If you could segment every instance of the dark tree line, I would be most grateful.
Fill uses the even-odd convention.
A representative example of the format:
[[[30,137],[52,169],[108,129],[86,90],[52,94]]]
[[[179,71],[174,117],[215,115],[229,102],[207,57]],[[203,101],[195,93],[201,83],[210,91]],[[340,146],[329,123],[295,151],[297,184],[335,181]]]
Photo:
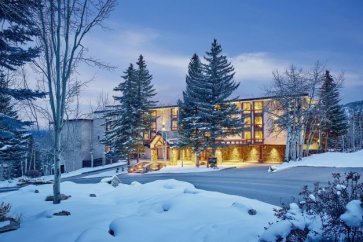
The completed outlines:
[[[17,176],[22,175],[23,171],[21,166],[28,155],[30,138],[30,134],[25,131],[25,127],[31,123],[19,120],[17,113],[13,106],[13,100],[28,100],[43,97],[45,93],[29,90],[31,89],[17,89],[10,86],[11,73],[15,71],[20,67],[38,57],[40,51],[40,47],[26,47],[31,45],[34,39],[38,34],[36,27],[35,29],[34,12],[38,5],[38,1],[26,1],[11,0],[7,1],[0,1],[0,20],[2,27],[0,31],[0,164],[3,168],[7,166],[10,171],[7,176]]]

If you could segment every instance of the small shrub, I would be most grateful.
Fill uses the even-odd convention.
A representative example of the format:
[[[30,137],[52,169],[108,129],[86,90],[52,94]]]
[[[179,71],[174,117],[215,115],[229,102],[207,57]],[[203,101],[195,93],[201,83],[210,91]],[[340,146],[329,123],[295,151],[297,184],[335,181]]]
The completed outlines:
[[[60,194],[61,198],[61,200],[66,200],[71,197],[70,195],[68,196],[64,194]],[[52,195],[48,195],[45,200],[46,201],[53,201],[54,200],[54,196]]]
[[[53,214],[53,215],[58,216],[69,216],[72,214],[68,211],[64,210],[61,211]]]
[[[11,205],[3,202],[0,205],[0,222],[4,222],[8,221],[9,222],[7,225],[0,227],[0,233],[2,233],[12,231],[18,229],[20,226],[21,217],[20,216],[15,218],[8,216],[8,212],[9,213],[11,209]]]
[[[39,171],[35,170],[29,170],[25,175],[31,178],[36,178],[41,176],[41,173]]]
[[[11,209],[11,205],[3,202],[0,205],[0,221],[4,221],[7,217],[7,215],[10,211]]]
[[[113,187],[117,187],[121,182],[117,176],[115,174],[112,178],[111,182],[110,183]]]
[[[258,212],[254,209],[249,209],[248,212],[249,215],[256,215],[257,213]]]
[[[361,215],[363,214],[362,200],[363,192],[363,183],[359,182],[360,178],[360,174],[355,172],[348,172],[343,176],[337,172],[332,174],[333,180],[328,182],[328,185],[323,187],[319,183],[315,183],[312,191],[305,185],[299,194],[299,198],[296,203],[288,205],[282,203],[282,209],[275,209],[275,215],[279,220],[275,223],[271,224],[262,237],[262,241],[271,241],[265,238],[271,238],[271,234],[275,235],[275,240],[279,235],[283,240],[290,241],[320,240],[329,241],[363,241],[363,219]],[[353,203],[359,204],[358,208],[354,207],[353,215],[351,211]],[[289,229],[286,231],[275,231],[279,228]],[[356,214],[358,210],[359,214],[357,218]]]

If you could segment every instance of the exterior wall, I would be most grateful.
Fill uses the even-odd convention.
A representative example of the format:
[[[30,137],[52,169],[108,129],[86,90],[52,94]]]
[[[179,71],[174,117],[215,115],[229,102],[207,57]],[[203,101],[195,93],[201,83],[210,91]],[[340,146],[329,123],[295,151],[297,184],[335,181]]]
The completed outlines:
[[[65,172],[67,172],[82,168],[82,161],[91,159],[90,149],[91,151],[91,140],[92,124],[92,120],[71,120],[66,122],[65,123],[61,135],[61,147],[62,151],[61,156],[61,165],[64,165]]]
[[[92,128],[92,135],[91,139],[92,141],[92,145],[91,149],[93,150],[93,158],[96,159],[103,159],[103,165],[104,163],[104,145],[100,143],[100,141],[104,135],[104,133],[105,127],[103,126],[104,122],[104,119],[100,117],[96,117],[93,119]]]
[[[285,131],[279,132],[280,133],[275,132],[271,132],[271,122],[269,119],[268,114],[265,113],[264,116],[264,121],[265,119],[264,126],[264,131],[265,135],[264,144],[273,145],[286,145],[286,143],[287,135]]]
[[[97,159],[104,159],[104,146],[100,142],[104,134],[104,126],[102,126],[104,119],[97,117],[93,119],[86,119],[70,120],[65,122],[61,135],[61,147],[62,151],[61,156],[61,160],[60,164],[64,166],[65,171],[68,172],[79,169],[83,167],[83,161],[85,160],[89,161]]]

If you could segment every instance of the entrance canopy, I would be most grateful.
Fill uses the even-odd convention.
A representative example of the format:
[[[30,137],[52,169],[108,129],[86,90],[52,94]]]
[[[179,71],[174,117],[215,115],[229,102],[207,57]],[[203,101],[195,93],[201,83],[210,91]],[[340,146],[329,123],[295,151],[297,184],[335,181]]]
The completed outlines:
[[[178,140],[179,135],[178,134],[176,131],[161,131],[157,133],[157,134],[153,139],[150,144],[150,148],[154,148],[167,145],[171,146],[176,144]]]

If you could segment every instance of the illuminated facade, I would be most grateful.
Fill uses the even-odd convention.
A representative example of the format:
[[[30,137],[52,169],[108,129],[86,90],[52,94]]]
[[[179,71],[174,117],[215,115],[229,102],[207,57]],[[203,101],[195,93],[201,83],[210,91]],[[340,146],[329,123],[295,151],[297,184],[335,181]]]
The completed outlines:
[[[239,99],[234,102],[240,111],[241,116],[244,120],[243,130],[240,134],[217,140],[216,141],[226,145],[222,148],[217,149],[216,154],[219,164],[240,164],[244,162],[261,162],[278,163],[283,161],[286,139],[286,134],[282,132],[280,133],[270,133],[270,126],[268,120],[268,114],[263,111],[269,100],[268,98],[256,98],[254,99]],[[145,150],[141,157],[153,161],[166,161],[169,165],[186,164],[195,164],[195,156],[190,149],[182,149],[172,148],[177,141],[178,137],[177,128],[178,130],[178,122],[179,108],[176,106],[163,106],[157,107],[151,110],[153,119],[150,128],[150,132],[144,134],[145,146]],[[202,165],[211,156],[208,152],[202,152],[201,159]]]

